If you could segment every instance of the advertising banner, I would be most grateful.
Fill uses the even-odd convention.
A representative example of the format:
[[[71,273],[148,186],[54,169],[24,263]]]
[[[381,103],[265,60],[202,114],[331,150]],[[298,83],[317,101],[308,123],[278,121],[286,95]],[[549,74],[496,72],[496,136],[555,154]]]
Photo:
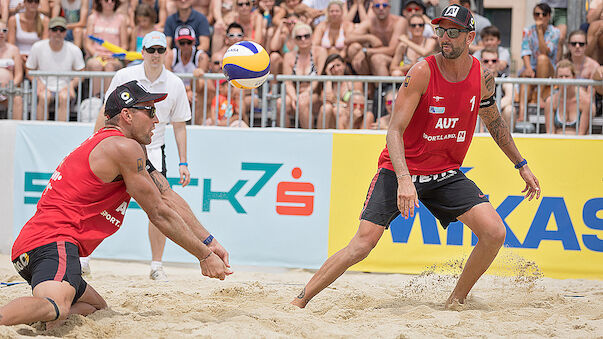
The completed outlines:
[[[481,188],[504,221],[508,232],[500,257],[510,253],[534,262],[546,276],[558,278],[603,278],[603,176],[602,140],[593,139],[515,138],[518,148],[541,183],[543,196],[538,200],[526,201],[521,193],[525,185],[518,172],[490,137],[475,137],[461,170]],[[421,273],[428,266],[456,258],[467,257],[478,239],[460,222],[453,223],[445,231],[429,211],[421,204],[414,217],[407,220],[399,217],[393,222],[369,257],[352,268],[363,271]],[[329,256],[346,245],[356,232],[360,214],[370,182],[377,170],[377,159],[385,144],[385,135],[334,134],[334,139],[330,229],[329,234]]]
[[[269,265],[291,267],[317,267],[326,259],[328,234],[332,140],[331,133],[199,128],[188,128],[188,160],[192,181],[186,188],[178,184],[178,154],[171,128],[166,132],[167,176],[174,190],[184,198],[205,227],[229,250],[232,264],[247,265]],[[62,158],[89,136],[92,129],[90,125],[53,125],[20,125],[17,131],[15,173],[15,235],[34,213],[36,204],[50,177]],[[150,247],[148,240],[146,215],[133,200],[128,209],[122,228],[114,235],[105,240],[94,253],[93,257],[120,259],[151,260]],[[176,245],[168,241],[164,257],[164,261],[195,262],[194,258]]]

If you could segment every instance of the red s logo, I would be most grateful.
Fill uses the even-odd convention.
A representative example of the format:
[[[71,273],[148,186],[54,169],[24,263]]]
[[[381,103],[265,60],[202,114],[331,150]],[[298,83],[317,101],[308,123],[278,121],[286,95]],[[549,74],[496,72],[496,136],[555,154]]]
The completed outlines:
[[[310,216],[313,212],[314,194],[315,189],[313,184],[308,182],[281,182],[277,185],[276,212],[280,215]],[[300,168],[297,167],[292,170],[292,177],[298,180],[301,176],[302,172]],[[307,193],[305,194],[290,194],[288,193]]]

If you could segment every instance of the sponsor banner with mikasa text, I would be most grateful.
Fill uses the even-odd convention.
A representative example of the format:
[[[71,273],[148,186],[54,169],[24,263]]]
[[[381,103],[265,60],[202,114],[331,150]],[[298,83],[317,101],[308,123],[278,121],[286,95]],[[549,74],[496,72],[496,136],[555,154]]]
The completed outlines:
[[[166,132],[167,177],[174,190],[186,200],[199,220],[228,249],[232,263],[242,265],[263,265],[318,268],[326,258],[328,234],[332,137],[330,133],[315,132],[188,127],[188,160],[192,181],[186,188],[179,185],[178,164],[179,160],[172,130]],[[27,220],[35,213],[37,201],[60,161],[92,133],[91,125],[45,124],[18,125],[16,140],[15,184],[15,210],[14,235],[18,233]],[[148,240],[146,215],[133,199],[118,232],[104,241],[93,254],[93,257],[117,259],[150,260],[151,256]],[[195,262],[195,258],[168,240],[164,257],[164,261]]]
[[[501,258],[512,256],[535,262],[546,276],[560,278],[603,278],[603,171],[603,158],[599,157],[603,140],[596,139],[515,138],[516,144],[532,170],[540,181],[543,193],[540,200],[525,201],[521,192],[525,186],[517,171],[489,136],[474,138],[461,170],[481,188],[505,223],[507,232],[505,246],[501,251]],[[452,223],[445,231],[426,207],[420,204],[413,219],[398,217],[384,233],[377,246],[365,260],[354,266],[354,270],[363,271],[419,273],[431,265],[453,259],[467,257],[477,242],[476,237],[460,222]],[[360,213],[371,181],[377,170],[377,159],[385,144],[385,135],[335,134],[333,141],[333,163],[331,213],[329,236],[329,255],[343,248],[356,233]],[[498,273],[515,269],[502,262],[496,262],[489,272]]]

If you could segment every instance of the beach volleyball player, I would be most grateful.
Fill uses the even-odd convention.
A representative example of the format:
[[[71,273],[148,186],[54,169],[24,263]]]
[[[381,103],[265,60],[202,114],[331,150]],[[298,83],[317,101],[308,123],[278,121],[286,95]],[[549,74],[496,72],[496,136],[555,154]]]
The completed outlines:
[[[469,257],[455,287],[446,302],[446,306],[458,307],[462,305],[472,287],[493,261],[504,241],[506,233],[502,220],[481,190],[459,170],[471,142],[478,114],[486,125],[493,138],[515,167],[526,184],[524,191],[529,200],[540,197],[539,183],[516,147],[509,131],[494,101],[494,77],[486,68],[482,69],[478,60],[467,53],[475,35],[474,19],[466,8],[453,4],[443,9],[442,16],[433,20],[442,52],[426,58],[410,69],[396,99],[395,109],[387,134],[387,146],[379,157],[378,171],[370,185],[361,217],[359,229],[348,245],[330,257],[314,275],[300,294],[291,303],[302,308],[317,294],[333,282],[351,266],[364,259],[376,245],[391,221],[400,213],[406,218],[414,215],[414,208],[419,206],[419,199],[446,228],[449,223],[459,220],[469,227],[479,240]]]
[[[169,238],[199,259],[202,274],[209,277],[223,279],[232,272],[228,268],[226,251],[214,240],[208,247],[202,242],[209,234],[196,220],[190,211],[183,209],[189,206],[174,192],[168,193],[169,186],[165,178],[148,164],[144,146],[150,143],[154,126],[157,122],[154,103],[165,99],[167,93],[149,93],[136,81],[131,81],[116,87],[107,98],[105,113],[108,117],[105,126],[65,157],[54,172],[38,203],[36,213],[23,227],[12,248],[12,261],[19,274],[31,285],[33,296],[17,298],[0,308],[0,325],[28,324],[38,321],[51,322],[47,328],[57,325],[71,313],[85,315],[107,306],[102,297],[81,278],[79,256],[88,256],[104,239],[117,231],[121,226],[131,196],[136,200],[154,224]]]

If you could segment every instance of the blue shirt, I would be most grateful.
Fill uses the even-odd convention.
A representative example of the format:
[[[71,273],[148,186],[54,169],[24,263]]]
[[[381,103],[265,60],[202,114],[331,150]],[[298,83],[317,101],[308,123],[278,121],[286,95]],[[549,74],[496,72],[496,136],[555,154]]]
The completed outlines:
[[[165,24],[164,33],[167,37],[173,37],[171,48],[175,48],[175,34],[178,27],[185,24],[191,26],[195,32],[195,46],[199,46],[199,36],[210,36],[209,24],[206,16],[199,12],[191,8],[191,13],[186,21],[184,23],[179,17],[178,12],[168,17]]]
[[[530,56],[530,64],[532,68],[536,68],[537,60],[540,53],[539,50],[539,45],[538,34],[536,29],[536,25],[532,25],[531,27],[524,29],[521,50],[521,57],[528,55]],[[548,56],[551,60],[551,64],[555,65],[557,52],[558,43],[560,38],[560,30],[550,24],[544,34],[544,40],[550,52]]]

